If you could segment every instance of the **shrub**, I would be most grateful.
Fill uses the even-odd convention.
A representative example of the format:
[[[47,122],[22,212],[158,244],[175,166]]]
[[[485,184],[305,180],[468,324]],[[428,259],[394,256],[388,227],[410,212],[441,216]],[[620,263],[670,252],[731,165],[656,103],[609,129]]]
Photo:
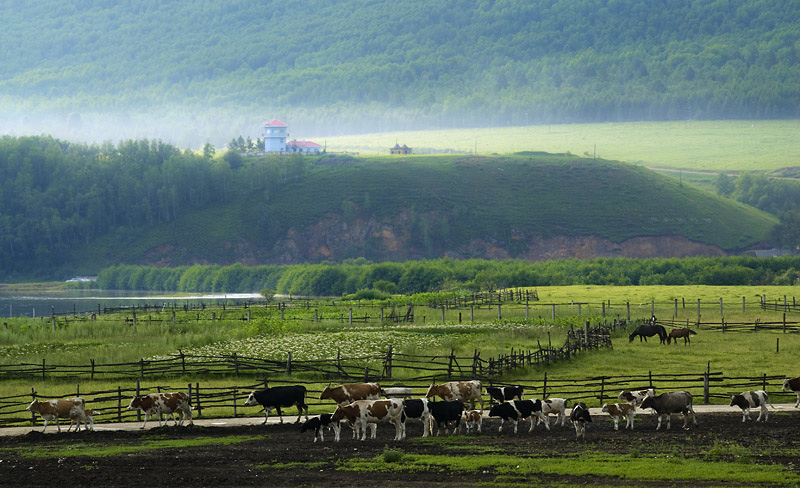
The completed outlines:
[[[400,461],[404,455],[403,451],[399,449],[394,449],[387,447],[389,446],[385,446],[382,454],[382,458],[384,462],[389,463],[395,463]]]

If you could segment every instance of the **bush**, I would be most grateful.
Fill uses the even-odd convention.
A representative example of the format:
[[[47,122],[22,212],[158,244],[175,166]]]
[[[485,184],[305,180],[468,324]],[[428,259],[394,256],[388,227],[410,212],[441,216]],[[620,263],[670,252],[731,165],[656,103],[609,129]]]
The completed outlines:
[[[387,463],[395,463],[400,461],[404,455],[403,451],[399,449],[394,449],[387,447],[389,446],[385,446],[382,455],[383,461]]]

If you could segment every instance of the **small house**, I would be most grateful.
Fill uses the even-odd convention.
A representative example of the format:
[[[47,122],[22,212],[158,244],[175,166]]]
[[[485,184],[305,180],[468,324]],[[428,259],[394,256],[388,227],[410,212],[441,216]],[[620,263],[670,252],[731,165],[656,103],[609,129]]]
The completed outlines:
[[[390,154],[412,154],[412,148],[411,148],[406,145],[400,146],[400,145],[396,143],[394,147],[390,148]]]

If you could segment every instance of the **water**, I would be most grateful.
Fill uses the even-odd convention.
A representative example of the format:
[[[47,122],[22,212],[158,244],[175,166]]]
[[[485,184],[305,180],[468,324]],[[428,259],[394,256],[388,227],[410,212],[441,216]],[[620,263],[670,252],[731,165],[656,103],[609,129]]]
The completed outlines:
[[[126,307],[147,305],[153,307],[181,307],[185,304],[195,304],[220,305],[224,303],[232,304],[261,298],[260,294],[250,293],[228,294],[209,294],[179,295],[134,291],[74,290],[57,292],[0,292],[0,317],[37,317],[77,313],[82,314],[97,313],[98,307]]]

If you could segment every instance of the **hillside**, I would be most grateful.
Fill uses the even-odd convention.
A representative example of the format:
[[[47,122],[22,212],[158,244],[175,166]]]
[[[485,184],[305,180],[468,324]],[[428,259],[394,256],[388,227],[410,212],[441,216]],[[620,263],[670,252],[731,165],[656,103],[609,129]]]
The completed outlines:
[[[251,129],[270,117],[280,115],[302,132],[319,135],[385,130],[588,121],[798,117],[800,104],[799,1],[738,0],[682,2],[644,2],[636,0],[522,0],[482,1],[452,0],[447,2],[368,0],[282,2],[147,0],[136,2],[83,2],[79,5],[51,0],[0,4],[2,57],[0,64],[0,132],[19,134],[52,134],[64,138],[95,141],[159,137],[182,146],[198,147],[209,140],[218,145],[240,134],[258,136]]]
[[[218,264],[300,263],[363,257],[375,261],[444,257],[536,260],[571,257],[620,256],[632,257],[718,255],[744,248],[764,239],[777,221],[769,215],[746,206],[708,194],[641,167],[615,162],[545,154],[519,154],[511,156],[483,157],[456,156],[355,158],[328,156],[313,160],[278,187],[268,190],[256,175],[267,171],[268,161],[250,160],[232,177],[241,190],[231,201],[189,212],[177,220],[128,232],[114,231],[70,252],[68,260],[84,273],[118,263],[168,265],[172,266],[197,263]]]

